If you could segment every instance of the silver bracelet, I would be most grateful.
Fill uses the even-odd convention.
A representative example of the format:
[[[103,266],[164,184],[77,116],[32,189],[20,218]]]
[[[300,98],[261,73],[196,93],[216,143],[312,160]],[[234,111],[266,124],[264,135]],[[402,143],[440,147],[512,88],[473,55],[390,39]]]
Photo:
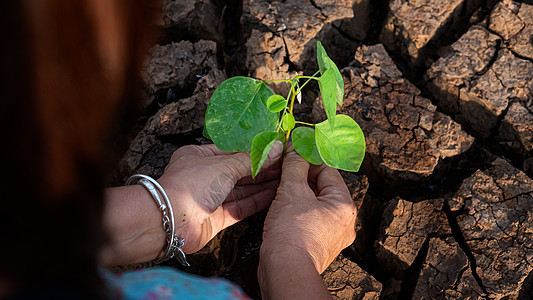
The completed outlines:
[[[164,257],[154,259],[154,263],[158,264],[174,257],[184,266],[190,266],[182,249],[185,240],[178,238],[175,232],[175,223],[173,210],[169,199],[164,190],[159,183],[152,178],[148,176],[140,174],[134,174],[126,181],[126,185],[130,185],[134,179],[138,179],[138,184],[142,185],[151,194],[163,216],[162,218],[164,231],[167,233],[167,245]],[[162,195],[164,202],[160,199]]]

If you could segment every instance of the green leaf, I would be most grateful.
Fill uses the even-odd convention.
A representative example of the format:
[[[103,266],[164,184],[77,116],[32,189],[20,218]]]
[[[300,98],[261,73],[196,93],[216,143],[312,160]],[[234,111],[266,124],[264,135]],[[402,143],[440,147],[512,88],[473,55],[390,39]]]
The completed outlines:
[[[335,79],[335,75],[333,69],[327,69],[322,76],[318,79],[319,87],[322,96],[323,104],[327,117],[330,123],[333,129],[335,119],[333,118],[336,114],[336,109],[337,85]]]
[[[293,129],[295,126],[295,119],[293,115],[289,113],[287,113],[283,116],[282,121],[282,126],[281,126],[284,131],[288,131]]]
[[[317,41],[317,59],[320,71],[322,75],[329,69],[332,69],[334,74],[336,85],[337,83],[337,90],[336,101],[341,107],[343,103],[344,89],[344,82],[341,74],[338,68],[334,62],[330,59],[320,41]]]
[[[203,131],[202,133],[205,138],[210,139],[211,139],[207,131],[207,130],[206,126],[203,127]]]
[[[315,132],[316,144],[321,157],[327,165],[340,169],[354,172],[358,171],[365,155],[365,140],[364,135],[360,127],[353,119],[348,116],[340,114],[335,116],[335,125],[332,129],[328,120],[315,125]]]
[[[328,70],[332,70],[334,74],[336,85],[336,101],[339,106],[342,106],[343,102],[344,92],[344,83],[343,78],[338,68],[332,60],[328,57],[325,60]]]
[[[317,41],[317,60],[319,68],[321,74],[323,74],[327,68],[325,64],[324,59],[326,57],[328,57],[326,52],[320,41]]]
[[[284,109],[287,105],[288,101],[282,96],[278,94],[270,96],[267,100],[267,105],[268,109],[272,112],[279,112]]]
[[[252,177],[255,178],[265,161],[272,147],[278,136],[278,133],[274,131],[268,131],[259,133],[253,138],[251,150],[251,159]]]
[[[206,113],[205,122],[205,126],[211,138],[215,144],[220,150],[232,152],[241,152],[250,150],[253,138],[260,132],[269,131],[274,131],[279,119],[279,113],[273,113],[269,111],[266,105],[267,99],[274,94],[264,83],[251,78],[238,76],[228,79],[218,86],[212,96]]]
[[[315,130],[311,128],[302,126],[295,129],[292,133],[292,140],[295,151],[299,154],[310,163],[316,165],[320,165],[324,163],[318,151],[315,141]]]
[[[282,131],[279,131],[278,134],[277,140],[281,141],[284,144],[286,144],[286,133]]]

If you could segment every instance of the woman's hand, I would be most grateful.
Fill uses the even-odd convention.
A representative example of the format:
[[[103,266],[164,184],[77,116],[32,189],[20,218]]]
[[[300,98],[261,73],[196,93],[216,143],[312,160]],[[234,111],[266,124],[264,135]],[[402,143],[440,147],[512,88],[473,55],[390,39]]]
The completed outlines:
[[[343,249],[351,244],[355,238],[355,224],[357,211],[342,177],[336,169],[326,166],[312,166],[295,152],[290,152],[284,158],[280,185],[275,199],[271,205],[264,225],[263,242],[260,252],[260,266],[258,272],[258,277],[265,299],[292,298],[331,298],[319,276]]]
[[[280,170],[280,161],[283,145],[279,143],[275,143],[262,169],[255,179],[251,179],[250,153],[229,153],[218,150],[214,145],[192,146],[181,147],[173,155],[164,173],[158,181],[166,192],[172,204],[175,218],[175,230],[177,237],[186,239],[182,249],[186,254],[198,251],[218,233],[223,229],[269,206],[274,197],[279,184]],[[164,255],[163,250],[166,246],[166,235],[162,223],[162,215],[149,192],[139,185],[132,185],[107,189],[103,219],[104,227],[108,234],[108,242],[101,251],[100,262],[106,266],[129,264],[148,261]]]
[[[302,252],[303,255],[309,255],[319,273],[323,272],[341,251],[355,240],[355,225],[357,210],[342,177],[336,169],[329,167],[324,164],[320,166],[312,166],[294,151],[287,154],[283,163],[282,179],[275,199],[272,203],[264,225],[263,244],[264,251],[276,251],[276,249],[289,249]]]
[[[276,142],[264,164],[263,169],[253,181],[251,177],[250,153],[229,153],[218,150],[214,145],[194,146],[186,146],[179,149],[174,153],[163,175],[158,181],[162,186],[171,200],[175,214],[177,235],[185,239],[183,250],[186,254],[198,251],[218,233],[223,229],[255,213],[268,207],[274,198],[279,184],[280,168],[280,160],[283,148],[282,142]]]

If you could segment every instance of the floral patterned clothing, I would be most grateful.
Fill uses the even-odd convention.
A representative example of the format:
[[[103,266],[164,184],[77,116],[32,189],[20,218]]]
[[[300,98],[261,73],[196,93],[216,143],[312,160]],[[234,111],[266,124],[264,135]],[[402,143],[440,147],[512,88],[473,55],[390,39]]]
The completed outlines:
[[[169,267],[158,267],[155,268],[116,274],[103,270],[102,274],[107,284],[109,295],[111,299],[118,299],[131,300],[135,299],[144,300],[163,300],[186,299],[210,299],[214,300],[231,299],[249,299],[238,286],[224,279],[216,278],[204,278],[176,270]]]

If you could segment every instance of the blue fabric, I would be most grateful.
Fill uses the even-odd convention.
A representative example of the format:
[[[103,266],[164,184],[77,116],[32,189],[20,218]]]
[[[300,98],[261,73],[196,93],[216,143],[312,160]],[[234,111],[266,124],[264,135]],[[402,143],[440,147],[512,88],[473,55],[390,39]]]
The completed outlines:
[[[239,287],[226,280],[217,278],[204,278],[178,271],[169,267],[159,267],[155,268],[117,274],[112,273],[106,270],[102,270],[102,275],[106,282],[109,292],[110,299],[124,299],[128,300],[132,299],[155,300],[192,299],[249,299],[242,291]]]

